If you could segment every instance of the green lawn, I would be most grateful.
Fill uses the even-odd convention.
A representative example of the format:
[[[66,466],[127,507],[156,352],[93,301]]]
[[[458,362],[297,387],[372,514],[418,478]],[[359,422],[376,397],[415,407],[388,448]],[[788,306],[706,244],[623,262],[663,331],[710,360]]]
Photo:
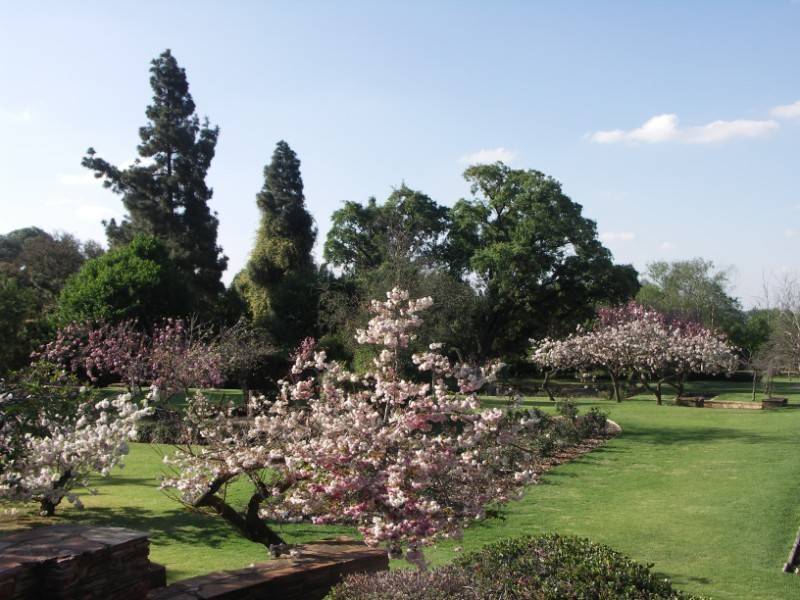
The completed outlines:
[[[637,398],[618,404],[610,401],[580,400],[582,410],[599,405],[624,428],[623,434],[599,450],[550,472],[501,518],[479,523],[469,529],[461,544],[466,550],[501,537],[552,531],[580,535],[611,546],[641,562],[654,562],[657,571],[674,580],[678,587],[720,599],[775,599],[800,597],[800,578],[780,573],[800,521],[800,409],[788,408],[775,411],[714,410],[655,405],[652,399]],[[160,469],[160,453],[149,445],[134,445],[124,470],[99,486],[99,496],[85,498],[86,509],[80,512],[69,507],[60,510],[60,520],[125,526],[151,531],[152,559],[167,566],[170,580],[210,571],[246,565],[266,558],[263,548],[237,538],[219,521],[185,511],[157,489],[155,478]],[[281,529],[288,540],[294,542],[350,533],[347,528],[288,525]],[[428,550],[429,558],[440,564],[453,556],[455,543]],[[800,389],[787,383],[783,393],[800,405]],[[737,384],[711,383],[705,385],[740,395]],[[529,402],[551,409],[550,402],[538,398]],[[21,520],[5,516],[5,528]]]

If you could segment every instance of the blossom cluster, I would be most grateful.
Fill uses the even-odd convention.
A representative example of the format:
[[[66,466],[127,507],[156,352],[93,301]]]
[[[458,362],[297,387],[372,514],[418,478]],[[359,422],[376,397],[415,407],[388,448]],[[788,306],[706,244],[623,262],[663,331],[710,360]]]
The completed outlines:
[[[222,358],[214,346],[192,335],[190,329],[181,319],[167,319],[148,333],[138,328],[135,321],[124,321],[115,325],[108,324],[92,327],[86,324],[71,324],[59,330],[54,340],[42,347],[34,358],[51,362],[74,373],[80,373],[94,383],[105,377],[119,377],[132,391],[155,385],[163,399],[192,387],[211,387],[222,383]]]
[[[579,330],[562,340],[546,339],[534,344],[531,360],[540,367],[551,372],[575,371],[579,374],[598,369],[606,372],[612,380],[619,400],[619,382],[623,377],[635,376],[646,386],[657,385],[656,393],[660,402],[660,386],[664,383],[675,384],[681,388],[688,375],[693,373],[714,374],[733,370],[736,365],[736,351],[723,334],[694,322],[668,318],[659,312],[632,302],[625,305],[599,310],[597,325],[590,331]]]
[[[357,342],[377,347],[373,365],[366,373],[357,374],[330,360],[309,338],[299,348],[290,372],[276,399],[254,398],[249,411],[253,416],[242,425],[204,410],[203,397],[195,398],[190,409],[193,424],[203,443],[185,446],[165,460],[176,472],[162,484],[190,506],[209,506],[241,530],[245,525],[220,504],[223,486],[242,475],[252,481],[254,491],[249,508],[256,504],[261,521],[311,520],[315,523],[350,523],[357,527],[369,545],[385,544],[392,553],[404,552],[409,560],[420,561],[422,547],[442,537],[458,537],[465,526],[486,514],[487,507],[509,500],[534,479],[531,453],[525,450],[536,429],[536,420],[516,406],[482,409],[475,392],[496,377],[500,363],[476,366],[450,361],[437,344],[411,357],[417,376],[404,378],[404,359],[422,322],[421,313],[433,304],[431,298],[411,299],[406,291],[395,289],[387,293],[387,301],[372,303],[372,317],[365,329],[357,331]],[[245,533],[254,540],[255,532]]]
[[[81,403],[73,414],[49,414],[43,410],[32,420],[25,420],[19,415],[4,414],[0,428],[0,448],[13,448],[13,453],[4,452],[0,458],[0,497],[18,501],[34,501],[40,503],[43,514],[50,515],[64,498],[78,507],[83,506],[74,489],[89,486],[89,477],[93,472],[107,477],[113,467],[119,465],[122,458],[128,451],[127,441],[135,437],[137,420],[150,413],[148,409],[139,407],[131,398],[129,393],[114,398]],[[10,402],[12,398],[4,398],[3,402]]]

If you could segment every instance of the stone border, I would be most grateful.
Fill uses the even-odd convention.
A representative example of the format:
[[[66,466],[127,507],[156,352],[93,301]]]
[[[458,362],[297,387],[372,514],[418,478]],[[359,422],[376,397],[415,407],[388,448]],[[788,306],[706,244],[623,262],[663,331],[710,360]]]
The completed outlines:
[[[727,409],[756,410],[770,410],[788,406],[788,400],[785,398],[771,398],[763,399],[759,402],[753,401],[719,400],[719,396],[708,397],[700,395],[701,396],[677,396],[672,404],[679,406],[698,408]]]
[[[269,598],[277,600],[321,600],[346,574],[376,572],[388,569],[388,556],[384,548],[370,548],[361,542],[344,538],[300,546],[296,556],[290,556],[252,565],[248,568],[215,572],[174,582],[163,588],[152,590],[146,598],[150,600],[252,600],[256,598]]]

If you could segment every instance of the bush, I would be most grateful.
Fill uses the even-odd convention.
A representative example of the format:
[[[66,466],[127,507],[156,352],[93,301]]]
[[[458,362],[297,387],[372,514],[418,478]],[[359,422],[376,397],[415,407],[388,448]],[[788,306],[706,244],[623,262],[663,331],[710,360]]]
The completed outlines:
[[[116,323],[128,319],[136,319],[142,324],[150,324],[163,317],[189,314],[192,308],[185,282],[176,265],[169,257],[167,248],[154,237],[138,236],[129,245],[116,248],[97,258],[87,261],[78,272],[70,277],[59,295],[56,317],[59,324],[88,321]]]
[[[583,599],[656,600],[686,600],[697,599],[674,589],[669,581],[653,574],[651,565],[642,565],[607,547],[582,539],[551,534],[539,537],[525,537],[497,542],[460,558],[451,565],[427,572],[411,571],[395,571],[376,574],[351,576],[331,591],[331,600],[437,600],[449,598],[457,600],[499,600],[504,599],[557,600]]]

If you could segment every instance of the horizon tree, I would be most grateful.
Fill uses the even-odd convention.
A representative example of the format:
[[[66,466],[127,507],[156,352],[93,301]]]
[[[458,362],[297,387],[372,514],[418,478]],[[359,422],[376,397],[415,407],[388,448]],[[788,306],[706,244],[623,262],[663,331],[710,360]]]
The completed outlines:
[[[168,249],[170,257],[184,274],[192,297],[199,312],[208,312],[224,288],[220,278],[228,263],[217,241],[218,219],[208,206],[214,191],[207,186],[205,179],[215,152],[219,128],[210,126],[207,116],[202,122],[195,113],[196,106],[190,93],[185,71],[167,49],[151,62],[150,81],[153,92],[152,102],[146,109],[147,123],[139,129],[140,143],[137,148],[138,156],[132,165],[126,167],[116,166],[97,156],[93,148],[88,149],[81,165],[95,172],[95,177],[103,179],[103,185],[121,196],[127,213],[119,224],[114,218],[104,223],[111,248],[127,244],[137,235],[151,235],[161,240]]]
[[[288,143],[282,140],[277,143],[270,162],[264,169],[264,185],[255,198],[260,212],[260,221],[254,245],[245,268],[236,277],[235,284],[247,304],[253,324],[267,330],[284,350],[293,349],[303,337],[316,328],[317,301],[317,273],[312,254],[317,232],[313,219],[306,207],[299,159]]]

